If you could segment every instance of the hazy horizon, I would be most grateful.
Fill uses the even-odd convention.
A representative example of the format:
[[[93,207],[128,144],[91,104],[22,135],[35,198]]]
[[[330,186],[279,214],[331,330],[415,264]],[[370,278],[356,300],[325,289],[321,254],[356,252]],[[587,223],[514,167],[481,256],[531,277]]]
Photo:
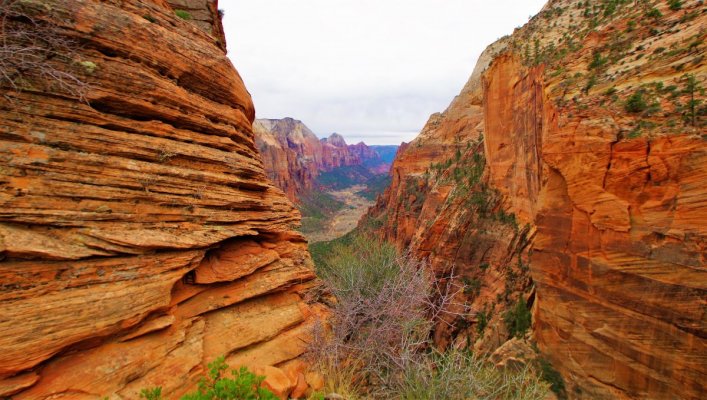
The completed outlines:
[[[224,24],[230,58],[242,76],[254,100],[257,117],[276,119],[288,117],[303,121],[320,139],[336,132],[345,137],[347,143],[357,143],[397,145],[414,139],[432,113],[443,111],[466,83],[480,54],[486,46],[522,25],[544,5],[545,0],[499,0],[492,3],[478,0],[389,0],[384,2],[369,0],[262,0],[256,1],[231,0],[220,2],[219,7],[225,11]]]

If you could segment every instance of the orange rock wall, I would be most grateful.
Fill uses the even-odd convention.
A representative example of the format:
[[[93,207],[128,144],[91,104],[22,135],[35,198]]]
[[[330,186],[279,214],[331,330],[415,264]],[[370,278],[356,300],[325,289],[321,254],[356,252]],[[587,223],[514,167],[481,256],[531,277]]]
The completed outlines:
[[[481,58],[467,85],[444,113],[433,115],[417,139],[400,149],[393,166],[393,183],[363,223],[402,248],[409,247],[417,256],[428,257],[438,273],[454,268],[468,287],[481,289],[461,299],[469,304],[473,315],[465,321],[455,320],[435,332],[437,343],[464,345],[470,337],[478,350],[492,350],[508,339],[498,315],[508,308],[509,300],[523,293],[534,303],[534,336],[540,349],[564,377],[570,399],[696,399],[704,397],[707,356],[705,231],[707,222],[705,115],[692,117],[683,105],[689,103],[688,78],[693,75],[699,87],[707,84],[707,65],[704,61],[705,18],[700,1],[684,1],[678,11],[659,1],[621,5],[612,13],[599,4],[570,0],[552,0],[525,26],[493,45]],[[485,155],[484,172],[474,186],[467,182],[474,155]],[[483,311],[494,311],[483,336],[475,334]],[[643,93],[644,109],[630,110],[627,103],[636,93]],[[500,211],[514,214],[518,229],[503,224]],[[645,17],[654,7],[660,12],[660,17]],[[696,91],[695,98],[705,104],[704,92]]]
[[[492,176],[497,177],[498,188],[505,188],[513,208],[538,226],[531,259],[531,274],[536,283],[538,303],[535,333],[540,347],[571,382],[581,398],[700,398],[705,389],[703,377],[707,372],[707,350],[705,316],[707,285],[705,237],[707,233],[707,197],[701,184],[707,177],[707,147],[699,136],[681,135],[648,139],[619,140],[611,125],[603,125],[604,110],[598,107],[570,119],[568,111],[557,110],[544,93],[541,71],[524,69],[511,57],[498,57],[486,75],[486,142]]]
[[[14,399],[72,398],[137,398],[141,389],[161,385],[165,398],[175,398],[193,388],[208,362],[223,354],[230,366],[282,366],[292,386],[299,385],[297,357],[303,353],[309,330],[321,308],[304,300],[315,278],[304,238],[292,230],[300,216],[282,192],[269,184],[255,146],[251,125],[254,117],[253,103],[242,81],[221,47],[215,1],[207,4],[214,30],[203,30],[203,24],[178,18],[167,2],[128,0],[119,2],[79,0],[24,3],[37,18],[57,25],[61,33],[79,43],[76,62],[90,62],[96,65],[79,76],[90,85],[84,103],[65,95],[60,89],[36,92],[30,84],[20,93],[4,87],[0,105],[0,260],[0,397],[12,395]]]

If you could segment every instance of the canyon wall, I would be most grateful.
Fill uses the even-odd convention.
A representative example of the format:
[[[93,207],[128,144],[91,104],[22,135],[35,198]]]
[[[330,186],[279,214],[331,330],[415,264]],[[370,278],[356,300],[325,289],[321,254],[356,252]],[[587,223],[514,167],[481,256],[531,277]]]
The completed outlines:
[[[85,0],[20,1],[17,6],[44,30],[76,45],[73,61],[51,65],[87,84],[82,102],[65,86],[30,74],[17,90],[6,85],[0,98],[0,156],[2,163],[0,202],[0,397],[19,399],[69,398],[74,399],[137,399],[142,388],[161,386],[164,398],[176,398],[194,387],[207,364],[222,354],[231,367],[245,365],[265,373],[279,395],[307,385],[298,358],[305,349],[311,327],[325,310],[307,296],[316,281],[304,238],[294,230],[300,215],[283,193],[268,182],[252,135],[253,103],[240,77],[225,55],[216,1],[189,2],[154,0],[95,1]],[[8,18],[5,28],[22,29],[28,18]],[[195,18],[179,18],[173,8],[186,8]]]
[[[455,320],[435,332],[438,343],[463,343],[470,336],[478,348],[491,350],[506,339],[502,328],[475,335],[468,327],[494,326],[494,315],[510,306],[509,297],[521,296],[533,305],[533,337],[539,348],[564,377],[569,398],[604,399],[700,399],[707,390],[703,378],[707,373],[707,276],[705,254],[707,207],[704,90],[707,80],[704,57],[705,15],[700,1],[685,1],[678,7],[657,1],[640,3],[552,1],[526,25],[487,49],[468,85],[442,115],[433,115],[420,136],[400,151],[393,165],[393,184],[364,222],[401,247],[409,246],[416,255],[428,257],[438,274],[453,268],[473,289],[467,299],[475,315],[466,321]],[[495,310],[488,323],[488,309]]]
[[[314,189],[316,179],[323,165],[322,159],[323,155],[321,142],[312,131],[301,122],[290,118],[278,120],[258,119],[253,125],[257,148],[261,154],[265,170],[269,177],[278,187],[284,191],[290,200],[297,201],[298,195],[304,192]]]
[[[257,119],[254,124],[254,130],[257,146],[261,154],[266,172],[273,182],[284,191],[290,200],[298,202],[299,196],[317,187],[316,180],[320,173],[331,171],[337,168],[351,166],[363,166],[378,174],[387,173],[390,166],[381,160],[377,153],[363,142],[349,146],[341,135],[334,133],[327,138],[318,139],[315,134],[300,121],[290,118],[278,119]]]

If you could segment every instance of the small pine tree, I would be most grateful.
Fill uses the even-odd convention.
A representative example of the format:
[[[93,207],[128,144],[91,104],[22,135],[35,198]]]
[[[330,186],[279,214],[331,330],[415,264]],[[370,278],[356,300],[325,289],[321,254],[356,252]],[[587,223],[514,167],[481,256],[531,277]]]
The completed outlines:
[[[540,45],[540,41],[537,39],[535,39],[534,44],[534,64],[536,65],[540,63],[541,61]]]
[[[693,126],[697,126],[697,108],[702,101],[695,98],[695,93],[702,90],[694,74],[689,74],[684,76],[686,80],[686,85],[683,93],[687,94],[689,98],[687,105],[687,114],[685,115],[685,119],[689,124]]]
[[[512,338],[514,336],[520,338],[527,332],[531,325],[531,315],[529,310],[527,307],[525,302],[521,296],[515,306],[504,314],[504,320],[509,334]]]

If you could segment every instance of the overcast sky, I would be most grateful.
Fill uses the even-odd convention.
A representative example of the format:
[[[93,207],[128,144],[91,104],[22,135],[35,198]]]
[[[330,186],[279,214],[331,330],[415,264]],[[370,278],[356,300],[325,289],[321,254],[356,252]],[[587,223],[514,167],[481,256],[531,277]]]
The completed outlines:
[[[369,144],[396,144],[413,139],[432,113],[444,110],[461,89],[473,70],[477,58],[486,46],[524,23],[541,9],[546,0],[220,0],[219,7],[225,11],[224,25],[230,57],[242,76],[254,100],[258,119],[290,117],[301,120],[321,138],[338,131],[351,143],[362,140]]]

